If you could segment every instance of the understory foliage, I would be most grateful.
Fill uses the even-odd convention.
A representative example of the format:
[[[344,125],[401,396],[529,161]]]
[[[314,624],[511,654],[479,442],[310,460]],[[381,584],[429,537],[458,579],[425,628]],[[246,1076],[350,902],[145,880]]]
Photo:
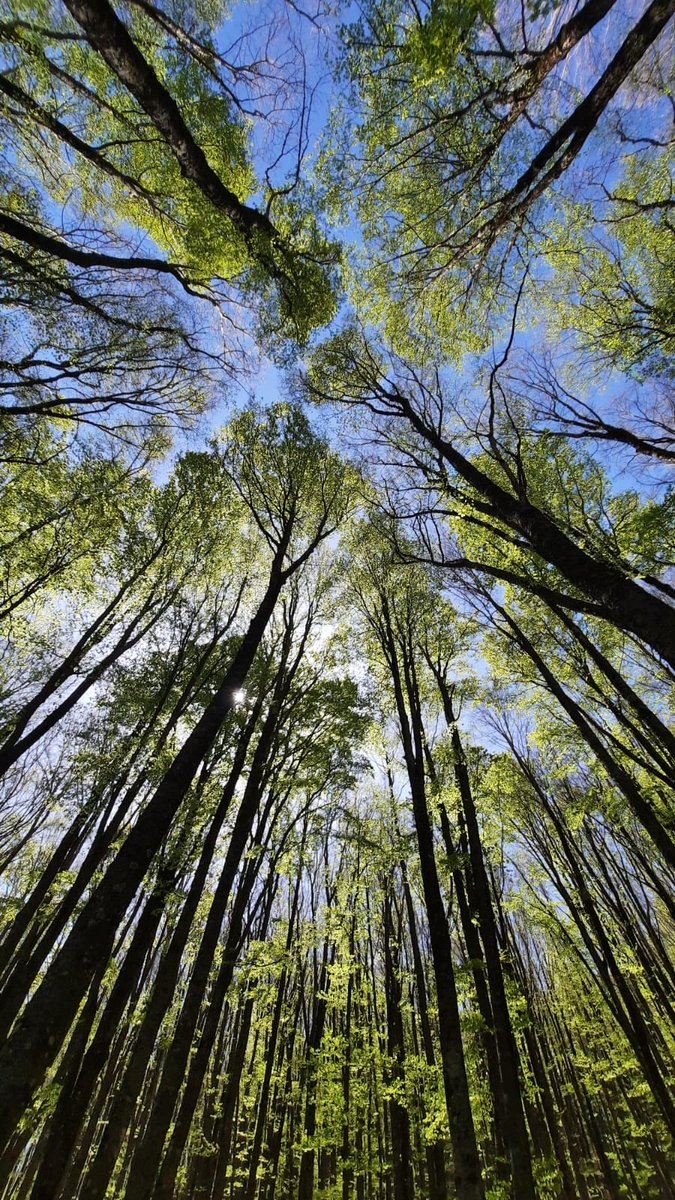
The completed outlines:
[[[224,6],[217,0],[4,0],[0,10],[0,542],[0,1200],[675,1200],[675,664],[673,350],[672,17],[675,2],[381,0]]]

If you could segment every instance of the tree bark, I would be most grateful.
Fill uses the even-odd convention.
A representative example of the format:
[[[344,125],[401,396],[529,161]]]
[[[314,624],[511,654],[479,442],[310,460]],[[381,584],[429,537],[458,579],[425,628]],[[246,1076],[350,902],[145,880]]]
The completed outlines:
[[[281,568],[285,548],[277,553],[266,591],[218,691],[178,753],[153,796],[139,816],[134,827],[79,916],[62,950],[55,958],[0,1054],[0,1143],[4,1143],[15,1127],[63,1040],[100,961],[107,956],[114,933],[169,828],[203,758],[212,745],[245,680],[285,580]]]
[[[269,218],[257,210],[241,203],[235,194],[227,189],[209,163],[204,152],[194,139],[174,99],[161,83],[131,37],[126,27],[106,0],[64,0],[71,14],[84,31],[91,45],[99,52],[113,72],[128,89],[151,120],[178,162],[182,174],[199,188],[215,207],[224,213],[249,243],[254,232],[269,238],[276,237],[276,231]]]
[[[385,401],[404,415],[413,427],[467,483],[478,491],[493,507],[495,515],[526,540],[538,556],[555,567],[571,584],[600,605],[607,621],[634,634],[656,650],[666,662],[675,668],[675,613],[672,607],[641,587],[610,563],[593,557],[580,547],[544,512],[522,497],[514,497],[467,458],[451,443],[421,417],[407,397],[397,391],[385,394]]]
[[[423,737],[414,666],[408,658],[403,659],[406,690],[411,711],[410,718],[406,706],[399,657],[386,598],[381,597],[382,611],[383,646],[391,673],[410,787],[436,983],[439,1018],[439,1034],[444,1083],[453,1151],[453,1166],[457,1200],[484,1200],[483,1182],[474,1126],[462,1040],[460,1016],[454,972],[452,946],[435,858],[433,836],[425,791]]]

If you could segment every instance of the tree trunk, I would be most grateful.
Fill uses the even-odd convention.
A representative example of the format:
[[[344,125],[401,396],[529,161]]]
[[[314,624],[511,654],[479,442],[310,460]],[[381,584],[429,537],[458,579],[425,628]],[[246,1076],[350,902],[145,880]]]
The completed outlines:
[[[137,819],[136,824],[78,918],[62,950],[57,955],[0,1054],[0,1142],[4,1144],[30,1102],[34,1090],[55,1057],[99,963],[106,958],[117,927],[160,846],[206,752],[210,749],[226,716],[235,703],[235,695],[243,685],[282,588],[281,556],[277,555],[265,593],[217,693],[180,750],[155,793]]]

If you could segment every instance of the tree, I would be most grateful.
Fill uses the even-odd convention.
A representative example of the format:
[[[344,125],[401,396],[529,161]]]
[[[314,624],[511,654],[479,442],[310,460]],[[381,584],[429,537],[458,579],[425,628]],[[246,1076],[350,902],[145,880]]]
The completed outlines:
[[[478,2],[382,0],[353,9],[283,0],[252,6],[170,0],[18,0],[1,16],[0,397],[0,1187],[4,1200],[385,1200],[674,1200],[675,975],[674,674],[670,374],[673,239],[667,77],[672,0],[649,0],[630,13],[611,0]]]
[[[232,428],[224,462],[243,495],[256,496],[261,512],[251,513],[269,547],[271,558],[267,580],[240,644],[213,697],[166,772],[154,794],[143,809],[123,845],[86,905],[7,1044],[6,1137],[63,1040],[99,961],[108,957],[113,935],[168,830],[206,753],[211,747],[227,713],[233,708],[285,582],[309,559],[316,546],[330,536],[345,510],[345,472],[296,410],[272,413],[265,424],[256,426],[253,416],[245,414]],[[32,1028],[54,1031],[36,1048]],[[30,1067],[27,1071],[26,1051],[32,1054]]]

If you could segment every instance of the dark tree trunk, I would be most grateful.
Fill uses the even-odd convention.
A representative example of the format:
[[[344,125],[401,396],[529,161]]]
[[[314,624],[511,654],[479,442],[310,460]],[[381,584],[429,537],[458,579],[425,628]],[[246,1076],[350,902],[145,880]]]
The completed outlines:
[[[60,1192],[60,1188],[98,1077],[105,1065],[126,1006],[138,981],[145,960],[150,950],[163,913],[166,894],[175,884],[175,877],[162,876],[146,902],[93,1038],[67,1086],[63,1088],[50,1122],[49,1133],[30,1200],[53,1200]]]
[[[424,738],[414,664],[404,653],[402,657],[406,691],[411,712],[409,717],[404,694],[401,666],[387,600],[381,597],[383,646],[391,673],[411,792],[423,887],[431,944],[438,1005],[441,1058],[453,1153],[453,1165],[457,1200],[484,1200],[482,1174],[476,1139],[462,1040],[461,1026],[453,963],[453,951],[435,857],[432,828],[427,805],[424,771]]]
[[[477,908],[485,960],[499,1061],[504,1117],[508,1130],[508,1144],[514,1193],[521,1200],[536,1200],[529,1139],[525,1118],[520,1079],[520,1063],[507,1000],[488,875],[486,870],[480,833],[467,764],[453,709],[451,692],[440,672],[437,679],[451,738],[454,761],[454,773],[460,796],[467,831],[473,893]]]
[[[384,879],[384,904],[383,925],[384,929],[385,989],[387,1028],[388,1084],[398,1091],[403,1086],[405,1078],[405,1047],[403,1022],[401,1009],[402,997],[399,954],[401,928],[394,929],[390,880]],[[392,1168],[392,1186],[393,1200],[413,1200],[415,1195],[409,1113],[406,1104],[396,1094],[388,1103],[391,1134]]]
[[[552,518],[522,497],[514,497],[486,474],[422,418],[408,398],[397,391],[394,397],[387,396],[388,404],[406,417],[413,427],[468,484],[484,497],[492,513],[526,541],[541,559],[555,567],[574,587],[597,603],[607,621],[635,635],[658,652],[668,664],[675,668],[675,613],[672,607],[640,586],[612,564],[595,558],[578,546]]]
[[[493,607],[506,619],[515,640],[530,658],[550,690],[586,741],[609,776],[625,797],[636,817],[649,835],[666,862],[671,868],[675,867],[675,842],[654,808],[644,795],[635,780],[603,743],[584,715],[580,707],[567,693],[524,632],[502,607],[492,600]]]
[[[426,978],[420,948],[414,907],[405,863],[401,863],[401,868],[409,931],[413,960],[423,1048],[427,1063],[431,1066],[435,1065],[436,1058],[429,1015]],[[439,1138],[428,1147],[427,1161],[429,1176],[429,1200],[447,1200],[447,1188],[445,1154],[443,1143]]]
[[[0,1054],[0,1143],[10,1136],[60,1047],[99,963],[108,957],[114,933],[163,840],[205,754],[210,748],[245,679],[285,581],[281,568],[282,555],[278,552],[266,591],[218,691],[182,747],[153,796],[139,816],[125,842],[79,916],[62,950],[55,958]]]
[[[289,641],[288,635],[285,639],[284,659],[278,675],[274,695],[255,750],[249,775],[231,835],[222,872],[214,895],[185,997],[162,1074],[161,1088],[163,1104],[152,1111],[146,1131],[135,1152],[128,1187],[128,1200],[141,1200],[153,1186],[174,1107],[183,1080],[224,917],[238,868],[257,815],[266,779],[281,704],[293,677],[285,671]]]

